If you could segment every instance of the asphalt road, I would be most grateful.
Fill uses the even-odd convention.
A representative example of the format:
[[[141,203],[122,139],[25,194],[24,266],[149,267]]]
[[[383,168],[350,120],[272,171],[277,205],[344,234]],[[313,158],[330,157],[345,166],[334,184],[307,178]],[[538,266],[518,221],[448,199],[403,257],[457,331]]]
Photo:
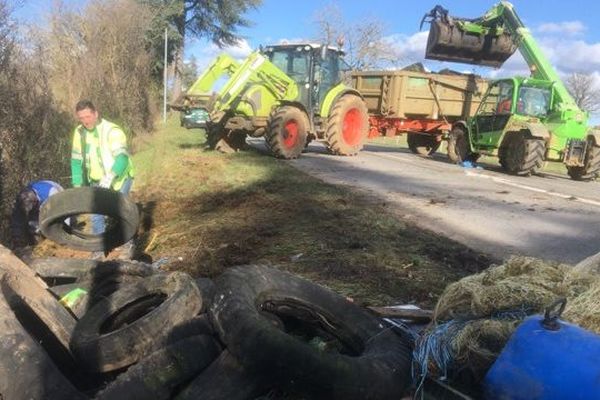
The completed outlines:
[[[445,235],[478,250],[502,258],[515,254],[529,255],[545,259],[573,263],[600,251],[600,182],[575,182],[562,175],[546,174],[530,177],[518,177],[505,174],[497,166],[485,165],[483,169],[468,169],[448,163],[443,153],[432,158],[419,157],[404,149],[368,145],[357,157],[342,157],[329,155],[321,144],[315,142],[299,159],[290,161],[291,165],[329,183],[345,185],[355,188],[381,199],[391,211],[423,227]],[[251,145],[259,149],[265,149],[262,140],[252,139]]]

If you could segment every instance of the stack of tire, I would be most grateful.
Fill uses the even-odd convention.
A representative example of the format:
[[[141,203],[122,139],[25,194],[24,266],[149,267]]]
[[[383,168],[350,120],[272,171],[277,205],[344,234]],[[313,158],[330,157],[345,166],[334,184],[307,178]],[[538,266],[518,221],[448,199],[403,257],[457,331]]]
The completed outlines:
[[[0,398],[7,400],[22,399],[240,399],[273,398],[282,393],[288,398],[307,399],[400,399],[409,387],[411,357],[408,342],[366,311],[327,289],[277,269],[259,265],[232,267],[214,281],[203,278],[195,279],[181,272],[167,273],[138,262],[49,259],[32,260],[28,266],[0,245]]]

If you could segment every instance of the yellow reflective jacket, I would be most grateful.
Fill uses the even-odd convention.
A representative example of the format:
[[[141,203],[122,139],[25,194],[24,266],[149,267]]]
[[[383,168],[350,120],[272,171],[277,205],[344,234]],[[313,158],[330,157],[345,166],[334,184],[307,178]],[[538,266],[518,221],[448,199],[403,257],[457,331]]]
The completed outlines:
[[[133,165],[127,149],[127,141],[126,136],[122,129],[115,124],[102,118],[93,131],[86,130],[81,124],[74,129],[71,158],[72,176],[72,182],[75,187],[100,181],[106,175],[111,172],[116,174],[112,187],[115,190],[119,190],[126,179],[133,176]],[[116,159],[119,155],[123,155],[127,156],[127,164],[123,171],[114,171],[113,168]],[[87,172],[87,176],[83,177],[83,164],[84,160]],[[82,136],[84,136],[85,147],[85,151],[82,151]]]

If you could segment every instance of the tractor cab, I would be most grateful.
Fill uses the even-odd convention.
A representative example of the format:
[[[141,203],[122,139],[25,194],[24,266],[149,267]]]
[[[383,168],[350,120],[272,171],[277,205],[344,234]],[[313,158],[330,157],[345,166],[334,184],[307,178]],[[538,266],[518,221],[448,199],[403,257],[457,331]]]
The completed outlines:
[[[341,50],[332,46],[326,46],[315,44],[287,44],[270,46],[263,49],[263,53],[268,57],[269,61],[295,81],[300,89],[300,103],[312,106],[309,108],[318,108],[328,91],[341,82],[341,71],[345,69],[345,63],[342,58],[344,54]]]

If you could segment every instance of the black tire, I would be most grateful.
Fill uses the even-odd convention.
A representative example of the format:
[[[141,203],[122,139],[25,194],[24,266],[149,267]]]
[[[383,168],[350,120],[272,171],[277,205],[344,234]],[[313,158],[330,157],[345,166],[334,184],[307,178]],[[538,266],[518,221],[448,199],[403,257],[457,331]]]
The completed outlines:
[[[243,367],[228,350],[224,350],[217,359],[196,378],[185,387],[175,398],[177,400],[195,400],[199,399],[208,400],[245,400],[254,399],[258,396],[262,395],[266,391],[265,376],[261,377],[257,374]]]
[[[94,187],[82,187],[66,190],[50,197],[43,205],[40,211],[40,228],[44,236],[58,243],[77,250],[92,251],[108,251],[121,245],[132,239],[136,232],[139,224],[139,213],[136,204],[126,196],[116,191]],[[64,223],[65,219],[80,214],[100,214],[110,217],[114,220],[115,224],[107,224],[107,230],[101,234],[86,233],[70,227]]]
[[[216,330],[230,352],[249,370],[270,377],[272,382],[287,386],[293,390],[301,390],[310,395],[330,399],[388,399],[400,397],[410,384],[411,352],[407,341],[386,328],[371,314],[330,290],[279,270],[263,266],[250,265],[227,269],[216,281],[217,289],[209,314]],[[343,343],[343,353],[329,353],[320,351],[280,329],[263,315],[261,311],[268,311],[280,317],[290,318],[323,332]]]
[[[455,126],[451,131],[448,136],[447,153],[449,159],[454,163],[460,163],[469,159],[470,153],[468,138],[466,133],[464,129],[460,126]]]
[[[138,276],[126,275],[118,275],[110,276],[110,275],[97,280],[88,280],[67,284],[50,287],[49,289],[57,298],[62,299],[68,294],[73,291],[79,289],[83,290],[83,293],[79,292],[79,296],[71,302],[67,301],[61,301],[65,307],[66,307],[79,319],[97,302],[102,299],[110,296],[118,290],[128,285],[140,283],[143,278]]]
[[[208,278],[204,278],[196,278],[195,282],[199,289],[202,295],[203,304],[202,305],[201,313],[206,312],[209,308],[215,293],[216,288],[215,284],[213,280]]]
[[[309,122],[308,117],[305,112],[296,107],[290,106],[283,106],[278,108],[275,112],[271,114],[265,135],[265,139],[271,151],[277,158],[288,159],[295,159],[300,155],[306,146],[309,127]]]
[[[77,324],[72,338],[71,349],[76,356],[90,371],[107,372],[124,367],[136,362],[158,345],[165,342],[174,327],[198,314],[202,304],[202,299],[199,291],[192,278],[185,274],[176,272],[168,275],[157,274],[146,279],[139,284],[127,286],[116,292],[109,298],[101,300],[90,309]],[[148,311],[144,300],[157,297],[164,301],[154,304],[155,308],[124,326],[111,326],[115,318],[126,310],[134,315],[141,309],[142,313]]]
[[[435,136],[431,135],[427,135],[411,133],[407,133],[407,143],[412,153],[421,155],[426,156],[430,155],[436,152],[440,146],[441,142],[437,140]]]
[[[363,147],[369,131],[368,111],[364,101],[356,95],[348,94],[339,98],[331,109],[327,122],[326,139],[330,153],[349,156],[356,155]]]
[[[542,139],[528,138],[523,132],[508,132],[505,137],[501,145],[499,152],[499,161],[504,170],[512,174],[522,176],[528,176],[536,173],[543,168],[545,153],[545,143]]]
[[[3,399],[53,399],[62,400],[87,398],[78,392],[75,388],[63,374],[42,347],[23,327],[5,299],[0,295],[0,394]]]
[[[176,387],[189,381],[196,376],[216,359],[221,351],[221,347],[212,336],[202,335],[184,339],[155,352],[146,357],[123,373],[94,397],[98,400],[165,400],[171,398]]]
[[[588,146],[586,152],[584,167],[567,167],[568,174],[573,180],[582,181],[588,181],[595,180],[600,174],[600,144],[598,144],[592,139],[588,139]]]

